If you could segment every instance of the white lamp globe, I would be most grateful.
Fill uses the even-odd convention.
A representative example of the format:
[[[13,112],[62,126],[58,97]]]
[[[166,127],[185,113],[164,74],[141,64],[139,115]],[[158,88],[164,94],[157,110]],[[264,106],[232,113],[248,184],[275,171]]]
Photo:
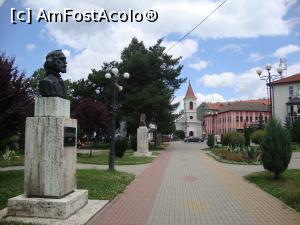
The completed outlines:
[[[262,74],[262,70],[261,69],[257,69],[256,72],[259,76]]]
[[[130,74],[126,72],[123,74],[123,75],[125,79],[128,79],[130,76]]]
[[[267,64],[265,67],[266,70],[270,71],[272,67],[272,65],[271,64]]]
[[[112,68],[111,70],[114,75],[117,76],[119,72],[120,71],[116,68]]]
[[[111,74],[110,73],[106,73],[105,76],[106,79],[110,79],[111,78]]]
[[[278,66],[277,71],[280,75],[283,71],[284,70],[280,67],[279,68]]]
[[[123,86],[118,85],[120,86],[118,86],[119,91],[122,91],[123,90]]]

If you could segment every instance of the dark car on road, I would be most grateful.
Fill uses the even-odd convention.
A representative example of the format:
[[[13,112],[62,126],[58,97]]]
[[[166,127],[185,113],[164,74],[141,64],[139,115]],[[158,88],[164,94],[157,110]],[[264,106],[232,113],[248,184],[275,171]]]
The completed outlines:
[[[200,138],[198,137],[190,136],[192,137],[188,137],[184,139],[184,142],[200,142]]]

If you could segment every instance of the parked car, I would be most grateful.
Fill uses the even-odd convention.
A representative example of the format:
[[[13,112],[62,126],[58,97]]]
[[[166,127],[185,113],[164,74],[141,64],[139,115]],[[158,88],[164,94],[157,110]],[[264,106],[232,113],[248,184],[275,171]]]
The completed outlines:
[[[200,142],[204,142],[204,137],[200,137]]]
[[[184,142],[200,142],[200,138],[198,137],[191,136],[186,138],[185,137]]]
[[[215,135],[214,137],[215,141],[217,144],[221,144],[221,136],[219,135]]]

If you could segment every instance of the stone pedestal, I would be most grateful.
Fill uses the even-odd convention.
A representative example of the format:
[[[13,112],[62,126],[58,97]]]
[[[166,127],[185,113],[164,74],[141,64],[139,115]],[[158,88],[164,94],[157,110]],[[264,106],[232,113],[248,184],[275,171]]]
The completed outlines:
[[[75,190],[76,186],[76,139],[77,121],[74,119],[70,119],[70,101],[57,97],[39,97],[35,99],[35,116],[26,119],[25,142],[25,160],[24,183],[24,195],[22,195],[9,199],[8,203],[7,214],[9,216],[65,219],[88,203],[88,190]]]
[[[74,191],[76,187],[75,172],[76,174],[76,137],[74,141],[75,145],[67,147],[65,141],[68,128],[73,128],[76,136],[76,132],[77,123],[75,119],[71,119],[64,117],[32,117],[26,119],[25,144],[25,179],[24,184],[25,194],[29,197],[52,197],[59,198]]]
[[[136,156],[151,156],[152,154],[153,153],[149,152],[148,133],[148,129],[145,125],[144,127],[139,127],[137,130],[137,151],[133,154]]]
[[[68,195],[63,198],[58,199],[48,198],[29,198],[24,195],[20,195],[15,197],[8,200],[7,216],[28,217],[54,218],[57,219],[66,219],[88,203],[88,190],[76,190]]]

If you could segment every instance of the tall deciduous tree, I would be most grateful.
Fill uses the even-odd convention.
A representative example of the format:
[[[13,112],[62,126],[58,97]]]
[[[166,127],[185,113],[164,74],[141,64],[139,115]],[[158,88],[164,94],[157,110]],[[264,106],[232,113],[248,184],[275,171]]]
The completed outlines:
[[[81,100],[80,104],[78,105],[74,111],[73,116],[77,119],[80,126],[87,134],[92,135],[95,131],[98,137],[108,136],[109,134],[110,121],[111,115],[106,105],[103,103],[88,97]]]
[[[1,107],[0,108],[0,141],[19,133],[24,132],[25,118],[33,114],[33,100],[30,96],[30,85],[28,79],[25,78],[25,74],[19,71],[15,64],[14,58],[10,58],[5,56],[4,54],[0,54],[0,103]]]

